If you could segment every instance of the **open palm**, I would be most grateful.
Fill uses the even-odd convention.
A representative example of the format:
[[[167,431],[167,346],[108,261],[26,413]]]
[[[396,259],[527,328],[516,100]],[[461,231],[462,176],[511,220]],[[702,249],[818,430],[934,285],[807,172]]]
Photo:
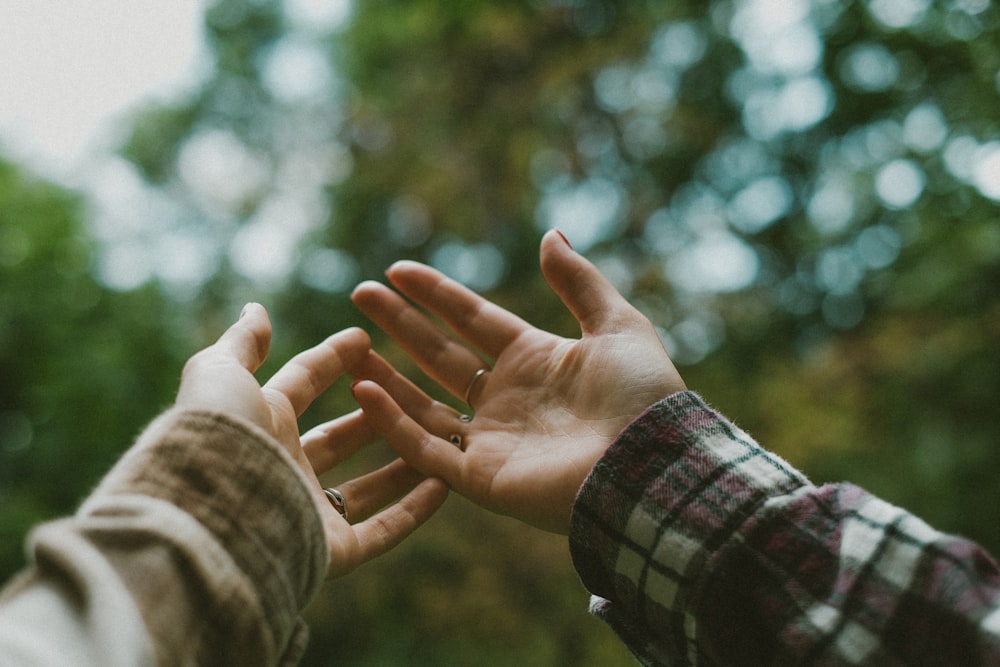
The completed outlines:
[[[457,492],[488,508],[555,532],[567,533],[572,502],[586,475],[624,426],[656,400],[685,388],[648,320],[623,299],[593,265],[572,250],[555,232],[542,239],[541,268],[550,285],[581,324],[582,338],[569,340],[536,328],[429,267],[412,262],[397,262],[386,275],[401,293],[439,317],[473,349],[453,339],[395,291],[377,283],[364,283],[354,291],[354,302],[434,379],[452,394],[474,406],[474,418],[467,420],[457,411],[425,395],[373,352],[352,373],[374,382],[356,384],[354,393],[373,425],[408,462],[426,474],[443,477]]]
[[[229,328],[215,344],[194,355],[185,366],[177,398],[177,407],[222,413],[251,422],[278,441],[298,465],[323,521],[330,557],[329,576],[343,575],[394,546],[421,525],[443,502],[448,492],[438,479],[425,479],[400,461],[341,484],[339,489],[347,497],[353,524],[333,509],[323,492],[318,477],[372,440],[374,435],[361,411],[350,413],[319,426],[299,438],[298,417],[352,365],[365,356],[370,344],[367,334],[358,329],[347,329],[294,356],[261,387],[253,374],[266,360],[272,332],[269,317],[260,304],[248,304],[240,320]]]

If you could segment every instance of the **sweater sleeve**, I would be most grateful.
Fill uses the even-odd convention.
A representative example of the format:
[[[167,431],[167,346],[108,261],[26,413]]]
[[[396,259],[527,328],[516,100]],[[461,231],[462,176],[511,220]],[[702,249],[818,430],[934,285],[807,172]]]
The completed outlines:
[[[280,445],[256,427],[221,415],[173,410],[156,419],[72,517],[39,526],[29,538],[30,566],[8,586],[0,602],[0,651],[16,665],[66,664],[83,665],[270,665],[295,663],[305,646],[306,628],[298,614],[319,587],[327,569],[328,557],[322,523],[302,474]]]
[[[587,478],[574,507],[569,539],[574,563],[592,598],[591,611],[608,622],[644,665],[730,665],[795,664],[850,665],[1000,665],[1000,573],[994,560],[974,543],[935,531],[914,516],[846,483],[816,487],[788,464],[767,451],[689,391],[662,400],[626,428]]]

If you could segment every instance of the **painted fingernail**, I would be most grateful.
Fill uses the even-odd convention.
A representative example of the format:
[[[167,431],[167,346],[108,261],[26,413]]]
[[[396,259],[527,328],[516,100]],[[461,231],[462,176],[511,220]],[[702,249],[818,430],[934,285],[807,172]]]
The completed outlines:
[[[555,229],[555,231],[566,244],[570,249],[574,249],[572,245],[564,234],[559,229]]]

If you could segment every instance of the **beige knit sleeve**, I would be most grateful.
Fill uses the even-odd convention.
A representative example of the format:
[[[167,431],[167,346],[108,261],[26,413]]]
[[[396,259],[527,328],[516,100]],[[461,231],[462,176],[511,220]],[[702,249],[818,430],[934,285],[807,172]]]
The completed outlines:
[[[295,663],[305,646],[306,632],[298,613],[320,586],[328,565],[324,533],[317,510],[300,471],[279,444],[252,425],[214,414],[171,411],[156,420],[104,479],[74,517],[44,525],[35,531],[29,544],[34,566],[7,592],[0,608],[0,626],[4,623],[4,608],[18,607],[20,622],[29,630],[52,617],[51,602],[60,601],[59,621],[68,621],[82,655],[93,655],[97,664],[142,664],[151,653],[161,665],[267,665]],[[51,606],[32,617],[30,606],[46,599]],[[5,635],[0,627],[0,651]]]

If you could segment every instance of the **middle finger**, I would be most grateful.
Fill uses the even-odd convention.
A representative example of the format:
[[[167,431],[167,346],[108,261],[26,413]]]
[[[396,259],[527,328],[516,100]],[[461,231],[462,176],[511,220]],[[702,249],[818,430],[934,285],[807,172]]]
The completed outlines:
[[[504,349],[522,333],[531,328],[524,320],[480,295],[457,281],[428,266],[416,262],[404,260],[395,263],[386,271],[386,275],[395,287],[416,303],[438,316],[462,338],[494,359],[500,356]]]
[[[459,399],[463,399],[470,378],[487,365],[481,358],[468,348],[449,337],[427,317],[395,292],[383,285],[370,281],[358,286],[352,295],[353,301],[376,325],[390,336],[418,365],[426,374]]]

